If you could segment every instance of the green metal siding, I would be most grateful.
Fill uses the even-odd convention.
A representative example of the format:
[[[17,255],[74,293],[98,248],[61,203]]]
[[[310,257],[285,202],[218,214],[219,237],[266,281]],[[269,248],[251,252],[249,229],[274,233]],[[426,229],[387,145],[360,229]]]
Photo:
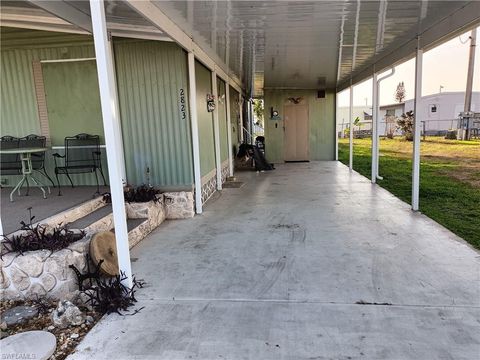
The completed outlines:
[[[195,65],[197,97],[197,109],[200,152],[200,159],[201,175],[204,176],[216,168],[215,163],[214,136],[213,121],[213,117],[212,113],[207,111],[207,105],[206,100],[207,94],[212,94],[211,73],[208,69],[198,62],[196,60]]]
[[[39,32],[26,30],[20,31],[7,31],[2,27],[1,58],[1,74],[0,89],[1,93],[0,116],[0,135],[11,135],[20,137],[30,134],[40,134],[40,126],[34,88],[32,64],[33,60],[45,60],[83,58],[95,57],[93,45],[86,43],[87,36],[67,35],[55,36],[55,33]],[[77,185],[95,185],[95,177],[91,174],[81,174],[71,176]],[[52,152],[62,152],[62,150],[54,149],[47,152],[45,157],[47,170],[50,176],[54,176],[53,168],[54,168]],[[8,176],[7,180],[9,185],[17,183],[20,177]],[[104,152],[102,149],[104,171],[106,174],[106,161]],[[67,184],[68,180],[62,175],[60,179],[61,184]],[[69,46],[72,42],[76,45]]]
[[[65,137],[81,133],[87,133],[99,135],[101,139],[101,143],[104,144],[104,133],[100,101],[96,63],[95,61],[77,61],[73,62],[47,63],[42,64],[42,68],[48,111],[48,118],[51,142],[53,146],[63,145]]]
[[[167,188],[190,188],[193,183],[191,135],[188,107],[188,84],[186,54],[182,49],[173,43],[119,39],[114,40],[121,116],[128,182],[138,185],[147,181],[145,170],[148,165],[150,169],[150,183]],[[96,57],[91,37],[80,35],[67,35],[59,33],[2,28],[1,59],[1,135],[22,136],[33,133],[40,134],[40,127],[34,87],[32,65],[32,60],[49,60]],[[90,185],[95,183],[95,177],[89,173],[84,175],[74,175],[74,182],[79,185]],[[52,152],[63,152],[63,149],[54,149],[46,153],[46,162],[49,174],[53,175],[53,163]],[[181,103],[180,89],[184,89],[184,104]],[[107,165],[104,150],[102,150],[104,169]],[[9,185],[17,180],[9,176]],[[61,176],[61,183],[66,184],[65,178]],[[183,115],[182,105],[185,111]]]
[[[309,109],[309,148],[310,160],[334,160],[335,138],[335,91],[326,91],[326,98],[322,99],[317,99],[317,91],[311,90],[265,90],[264,98],[265,108],[264,116],[265,120],[266,155],[270,162],[284,162],[284,141],[283,120],[277,121],[270,120],[270,108],[272,107],[279,112],[280,117],[283,118],[284,105],[289,97],[303,97],[307,101]],[[277,122],[278,126],[274,127]]]
[[[221,160],[222,162],[228,159],[228,143],[227,134],[226,103],[226,95],[225,82],[217,77],[218,106],[218,115],[220,135],[220,146]]]
[[[186,53],[174,43],[153,41],[138,41],[120,40],[115,42],[114,48],[118,90],[128,182],[135,184],[147,183],[146,168],[150,168],[150,183],[165,187],[191,186],[193,182],[193,167],[190,124],[188,109],[188,78]],[[181,108],[181,89],[184,93],[184,115]]]
[[[45,60],[94,57],[94,51],[93,46],[63,47],[36,49],[30,49],[24,48],[4,50],[2,45],[1,59],[1,133],[16,136],[22,136],[34,133],[39,133],[40,127],[36,102],[33,78],[32,62],[35,60]]]

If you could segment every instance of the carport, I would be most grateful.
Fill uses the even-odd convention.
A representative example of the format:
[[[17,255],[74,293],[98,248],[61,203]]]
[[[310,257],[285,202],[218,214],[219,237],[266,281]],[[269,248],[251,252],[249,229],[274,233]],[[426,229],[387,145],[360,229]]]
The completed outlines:
[[[33,1],[2,1],[1,21],[4,26],[84,34],[93,33],[98,73],[105,139],[120,267],[131,279],[130,257],[126,240],[126,224],[123,200],[124,157],[111,40],[115,36],[174,41],[188,53],[189,94],[197,94],[195,78],[195,60],[199,61],[212,72],[212,85],[220,78],[241,92],[246,101],[238,100],[238,104],[244,107],[240,128],[242,140],[252,125],[251,106],[246,105],[253,96],[264,96],[268,113],[287,99],[308,103],[310,111],[317,109],[322,115],[322,122],[317,126],[310,121],[308,130],[309,144],[307,150],[311,160],[336,160],[335,115],[335,93],[370,77],[377,79],[378,75],[408,58],[416,56],[416,94],[421,94],[422,55],[423,51],[478,25],[480,17],[480,3],[475,1],[421,1],[399,2],[395,1],[273,2],[264,2],[116,1]],[[197,213],[202,213],[201,153],[199,145],[197,102],[204,100],[189,96],[194,181]],[[416,120],[412,175],[412,209],[418,210],[419,164],[419,119]],[[282,123],[267,120],[267,148],[281,153],[283,145]],[[216,180],[214,184],[219,191],[222,187],[222,170],[219,152],[218,110],[214,115]],[[232,176],[231,152],[232,148],[231,131],[228,131],[229,167],[228,172]],[[227,107],[236,106],[231,104],[227,86]],[[372,164],[372,173],[376,172],[375,155]],[[373,154],[377,154],[374,135]],[[232,120],[228,117],[229,129]]]

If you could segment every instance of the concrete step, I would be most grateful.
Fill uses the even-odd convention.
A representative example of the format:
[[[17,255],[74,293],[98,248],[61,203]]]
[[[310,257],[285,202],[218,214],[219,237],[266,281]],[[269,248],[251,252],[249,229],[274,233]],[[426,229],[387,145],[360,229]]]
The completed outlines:
[[[112,222],[111,220],[112,216],[112,204],[108,204],[104,206],[69,224],[69,229],[87,229],[92,227],[92,225],[100,231],[104,230],[110,230]],[[134,229],[147,219],[127,219],[127,228],[129,232]]]

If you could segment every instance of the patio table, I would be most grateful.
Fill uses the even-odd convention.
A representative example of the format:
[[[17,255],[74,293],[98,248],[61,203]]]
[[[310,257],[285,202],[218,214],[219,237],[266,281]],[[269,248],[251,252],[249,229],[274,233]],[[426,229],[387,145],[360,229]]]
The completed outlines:
[[[45,185],[43,184],[32,175],[32,164],[31,157],[32,153],[45,152],[49,149],[42,147],[32,147],[30,148],[22,148],[6,149],[0,150],[0,154],[20,154],[20,156],[22,167],[22,178],[19,182],[10,193],[10,201],[13,202],[13,196],[14,192],[18,190],[20,193],[20,189],[26,180],[28,183],[28,177],[30,177],[35,184],[40,188],[43,194],[43,198],[46,198],[46,193],[44,187]],[[51,187],[47,186],[48,191],[50,194],[50,188]]]

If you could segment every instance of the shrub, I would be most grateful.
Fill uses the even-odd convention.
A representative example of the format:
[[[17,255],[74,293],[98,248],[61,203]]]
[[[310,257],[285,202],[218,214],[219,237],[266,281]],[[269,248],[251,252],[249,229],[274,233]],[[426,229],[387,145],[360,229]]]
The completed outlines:
[[[409,111],[409,112],[402,114],[400,118],[397,119],[397,128],[401,130],[402,130],[405,136],[406,140],[411,141],[413,140],[413,133],[414,115],[413,111]]]
[[[124,198],[126,202],[133,203],[147,202],[151,201],[158,202],[159,200],[156,195],[160,194],[160,190],[154,188],[153,186],[142,185],[138,187],[127,186],[124,190]],[[112,194],[108,193],[103,194],[103,198],[107,203],[111,203],[111,195]]]

